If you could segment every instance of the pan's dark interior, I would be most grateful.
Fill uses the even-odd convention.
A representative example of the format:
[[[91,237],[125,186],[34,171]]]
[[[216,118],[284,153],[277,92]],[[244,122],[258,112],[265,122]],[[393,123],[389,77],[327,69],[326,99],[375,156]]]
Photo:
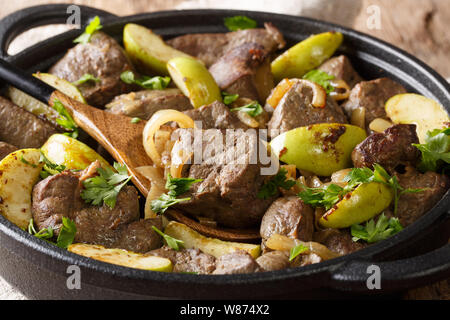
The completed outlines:
[[[450,195],[448,191],[443,200],[432,210],[416,223],[394,237],[348,256],[314,266],[308,266],[300,269],[251,275],[214,277],[155,273],[139,271],[105,264],[68,253],[38,240],[17,228],[0,216],[0,271],[5,278],[32,298],[165,298],[254,298],[269,297],[300,298],[327,297],[333,294],[329,287],[333,273],[353,260],[374,261],[397,259],[408,255],[408,249],[418,243],[427,244],[423,251],[442,245],[442,239],[426,240],[432,234],[443,234],[440,230],[450,203]],[[386,76],[401,83],[411,92],[416,92],[437,100],[449,110],[450,106],[449,86],[438,74],[407,54],[375,39],[341,27],[305,18],[254,12],[218,10],[198,11],[164,12],[112,19],[105,23],[104,31],[121,41],[123,26],[130,21],[149,27],[166,39],[187,33],[227,32],[222,22],[224,17],[232,15],[247,15],[262,24],[268,20],[278,27],[291,45],[313,34],[333,30],[342,32],[346,41],[339,51],[349,56],[356,69],[366,80]],[[79,32],[71,31],[34,46],[7,60],[28,71],[44,71],[62,56],[73,45],[72,41]],[[65,285],[67,265],[76,264],[82,266],[83,288],[79,291],[68,291]],[[412,281],[409,285],[414,286],[421,283]]]

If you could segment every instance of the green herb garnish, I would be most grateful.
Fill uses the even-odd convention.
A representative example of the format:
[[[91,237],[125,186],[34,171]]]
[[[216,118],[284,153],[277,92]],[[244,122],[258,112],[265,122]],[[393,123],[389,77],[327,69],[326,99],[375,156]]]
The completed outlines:
[[[82,34],[72,42],[76,43],[80,43],[85,44],[89,43],[93,34],[103,28],[101,24],[100,17],[96,16],[85,29],[84,33]]]
[[[184,241],[176,239],[164,233],[154,226],[152,226],[153,230],[157,233],[162,237],[163,237],[169,247],[177,251],[179,251],[182,246],[184,245]]]
[[[28,233],[40,239],[47,240],[45,241],[51,240],[54,236],[54,231],[52,227],[49,227],[45,229],[43,229],[38,232],[36,230],[34,226],[34,222],[33,219],[30,219],[28,227]]]
[[[60,100],[56,99],[55,99],[52,107],[57,111],[60,116],[60,118],[56,119],[56,122],[62,127],[68,131],[72,131],[65,134],[75,139],[77,138],[79,134],[78,129],[78,125],[77,125],[72,117],[61,102]]]
[[[81,193],[81,198],[88,203],[95,205],[100,205],[104,203],[112,209],[114,208],[117,200],[117,197],[122,188],[130,181],[132,177],[128,175],[128,170],[126,165],[121,165],[118,163],[114,163],[114,167],[117,172],[115,172],[109,168],[98,168],[97,171],[100,175],[83,181],[84,188]]]
[[[240,30],[256,28],[258,23],[254,20],[245,16],[234,16],[232,17],[228,17],[224,18],[224,23],[227,28],[231,31],[236,31]]]
[[[279,192],[278,188],[282,188],[286,190],[289,190],[297,183],[293,180],[288,180],[286,176],[287,174],[287,169],[281,168],[278,173],[262,186],[260,190],[257,195],[258,198],[263,199],[268,199],[272,197],[277,196]]]
[[[403,228],[398,219],[399,218],[392,218],[388,219],[383,212],[378,218],[377,222],[373,219],[367,222],[366,222],[365,226],[357,224],[351,226],[351,233],[353,237],[353,241],[363,240],[369,243],[372,243],[384,240],[401,231]]]
[[[193,184],[204,181],[202,179],[184,178],[172,178],[169,173],[165,188],[169,190],[167,194],[163,194],[157,199],[152,201],[151,206],[152,211],[159,214],[163,214],[169,207],[181,202],[188,201],[192,199],[190,198],[177,199],[177,196],[181,195],[187,192]]]
[[[136,80],[135,74],[131,71],[126,71],[121,74],[120,78],[123,82],[129,84],[135,84],[140,86],[145,89],[157,90],[161,90],[165,89],[169,85],[171,81],[171,77],[165,77],[157,76],[153,77],[143,76],[137,79]]]
[[[137,117],[134,118],[132,118],[130,122],[133,124],[136,124],[142,121],[143,120]]]
[[[437,171],[442,168],[446,170],[450,169],[450,128],[446,128],[441,130],[437,129],[427,132],[424,144],[412,144],[421,151],[422,155],[421,163],[419,165],[419,169],[424,172],[429,171]]]
[[[404,189],[399,185],[397,177],[389,175],[383,167],[377,164],[373,164],[374,170],[367,168],[353,168],[344,180],[348,183],[344,188],[335,184],[331,184],[320,188],[310,188],[303,186],[304,190],[297,195],[306,203],[316,207],[321,206],[328,210],[334,206],[338,202],[342,200],[345,195],[352,192],[355,188],[364,183],[376,182],[385,184],[392,188],[394,193],[394,214],[397,214],[398,200],[404,194],[421,192],[425,189]]]
[[[239,94],[230,94],[226,92],[222,92],[223,101],[225,105],[230,105],[234,102],[239,98]]]
[[[97,78],[91,74],[84,74],[80,79],[72,83],[73,85],[78,86],[79,86],[85,83],[90,82],[94,82],[96,83],[101,82],[101,79]]]
[[[289,261],[293,261],[298,255],[308,250],[308,247],[307,247],[302,244],[298,244],[300,245],[297,245],[290,250],[290,254]]]
[[[73,243],[77,230],[76,226],[74,222],[68,218],[64,217],[62,217],[62,224],[56,244],[59,248],[66,249]]]
[[[303,79],[311,81],[316,83],[323,87],[326,91],[327,94],[329,94],[335,90],[335,89],[331,84],[329,80],[331,80],[335,79],[335,77],[323,71],[316,69],[310,71],[303,76]]]
[[[231,109],[231,111],[241,111],[245,112],[252,117],[256,117],[261,114],[262,114],[263,110],[262,106],[257,102],[255,101],[251,103],[244,106]]]

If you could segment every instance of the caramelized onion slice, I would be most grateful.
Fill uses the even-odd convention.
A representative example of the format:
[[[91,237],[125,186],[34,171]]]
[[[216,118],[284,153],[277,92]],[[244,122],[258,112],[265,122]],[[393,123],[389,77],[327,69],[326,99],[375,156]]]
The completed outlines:
[[[312,253],[316,254],[322,258],[323,260],[327,260],[335,258],[341,255],[330,250],[325,246],[319,243],[315,242],[304,242],[297,239],[292,239],[282,235],[278,234],[273,234],[266,242],[267,247],[273,250],[285,251],[289,251],[297,245],[302,244],[309,249],[302,254]]]
[[[350,95],[351,90],[348,84],[343,80],[339,79],[334,79],[336,80],[331,80],[330,83],[335,89],[334,91],[330,93],[330,97],[334,99],[335,101],[339,101],[347,99]]]
[[[194,128],[194,121],[188,116],[183,113],[176,110],[167,109],[169,110],[163,110],[157,111],[147,123],[144,129],[143,134],[143,142],[144,148],[147,154],[156,166],[160,167],[164,167],[161,156],[156,147],[154,138],[156,133],[160,128],[163,125],[169,122],[176,122],[180,128]]]
[[[365,108],[363,107],[358,107],[353,110],[351,116],[351,124],[359,127],[363,129],[365,129]]]
[[[308,80],[298,80],[298,81],[311,88],[313,92],[313,95],[311,103],[314,107],[320,108],[324,108],[326,105],[327,94],[324,88],[316,83]]]
[[[166,192],[165,185],[164,173],[163,173],[162,169],[156,167],[150,166],[146,166],[142,167],[135,168],[139,173],[151,181],[151,187],[149,192],[147,196],[145,207],[145,219],[149,219],[157,217],[157,214],[151,210],[151,202],[159,198],[162,194]]]
[[[370,130],[375,131],[373,132],[381,133],[383,132],[394,124],[389,121],[381,118],[377,118],[373,120],[369,125]]]

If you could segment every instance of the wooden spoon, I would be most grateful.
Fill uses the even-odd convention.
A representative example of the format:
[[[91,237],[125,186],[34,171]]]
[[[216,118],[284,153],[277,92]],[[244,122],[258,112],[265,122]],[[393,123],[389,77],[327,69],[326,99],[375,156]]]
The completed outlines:
[[[132,123],[130,117],[110,113],[79,102],[71,98],[36,78],[5,61],[0,58],[0,79],[1,79],[46,104],[52,105],[58,100],[63,104],[79,127],[91,136],[110,153],[117,162],[127,165],[130,173],[133,177],[132,181],[145,197],[151,188],[151,182],[137,171],[137,167],[153,165],[144,149],[142,135],[146,122]],[[176,210],[169,210],[168,215],[178,221],[185,224],[204,235],[230,241],[254,241],[260,238],[258,230],[217,229],[200,224]]]

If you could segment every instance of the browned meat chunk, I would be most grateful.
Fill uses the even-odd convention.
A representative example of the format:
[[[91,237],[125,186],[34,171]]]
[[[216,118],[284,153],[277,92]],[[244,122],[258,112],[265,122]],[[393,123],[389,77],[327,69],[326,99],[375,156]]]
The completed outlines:
[[[229,108],[224,104],[217,101],[213,103],[196,109],[186,110],[188,111],[183,112],[190,117],[195,121],[202,121],[202,129],[213,129],[213,128],[226,130],[227,129],[247,129],[248,127],[242,122],[239,119],[235,113],[231,112]]]
[[[39,148],[46,142],[49,137],[58,131],[48,122],[39,118],[25,110],[17,106],[8,100],[0,96],[0,140],[15,146],[20,149],[29,148]]]
[[[388,78],[382,78],[374,80],[359,82],[351,91],[349,99],[343,106],[349,117],[354,109],[361,107],[365,109],[365,123],[367,128],[372,121],[377,118],[387,118],[385,111],[385,104],[389,98],[398,94],[406,93],[406,89],[398,83]]]
[[[352,159],[355,167],[367,167],[371,168],[373,164],[377,163],[382,166],[387,170],[392,173],[396,167],[400,165],[409,166],[416,166],[420,158],[420,151],[411,144],[415,143],[419,143],[415,125],[399,124],[386,129],[383,133],[373,133],[357,146],[352,153]]]
[[[64,172],[41,181],[33,188],[33,203],[32,208],[33,218],[39,230],[52,226],[58,235],[62,221],[62,217],[67,217],[75,222],[77,229],[75,240],[77,242],[101,245],[110,248],[120,248],[136,252],[144,253],[157,248],[161,246],[161,238],[153,231],[152,226],[162,228],[160,219],[139,220],[140,214],[139,210],[138,195],[135,188],[130,186],[125,187],[118,195],[115,208],[111,209],[105,205],[99,206],[92,206],[85,203],[80,196],[80,190],[81,186],[79,177],[69,172]]]
[[[328,229],[320,231],[314,233],[314,241],[323,244],[331,250],[342,255],[346,255],[361,249],[367,246],[365,243],[358,242],[354,242],[351,235],[349,231],[345,230],[331,229]]]
[[[349,59],[343,55],[339,55],[341,56],[331,58],[322,64],[318,69],[334,76],[337,79],[343,80],[352,88],[358,83],[364,80],[360,76],[354,69]]]
[[[255,43],[245,43],[227,52],[215,63],[211,66],[209,70],[213,76],[222,91],[232,94],[237,94],[241,97],[259,101],[260,103],[264,103],[271,91],[274,85],[273,76],[271,70],[269,57],[262,46]]]
[[[174,266],[173,272],[187,273],[210,274],[215,270],[216,266],[215,262],[216,260],[212,255],[206,254],[202,252],[198,249],[181,249],[180,251],[176,251],[167,246],[163,246],[162,248],[154,250],[147,254],[166,258],[171,260]]]
[[[214,129],[203,131],[203,158],[200,164],[195,163],[188,168],[188,176],[197,179],[203,179],[203,181],[192,186],[188,193],[182,195],[183,198],[190,197],[190,201],[179,203],[176,207],[195,216],[207,217],[227,227],[242,228],[254,226],[258,224],[273,199],[259,199],[257,195],[268,176],[263,176],[261,172],[265,167],[253,157],[259,144],[256,136],[251,138],[246,132],[239,130],[229,137],[224,131]],[[175,132],[180,135],[181,141],[192,138],[191,130],[180,129]]]
[[[212,274],[244,274],[256,272],[260,271],[258,263],[254,260],[250,254],[245,251],[240,250],[231,253],[220,257],[216,260],[216,269]]]
[[[146,90],[117,96],[113,101],[109,103],[106,107],[112,113],[125,115],[131,117],[137,117],[144,120],[149,120],[155,112],[165,109],[172,109],[180,111],[189,110],[193,108],[188,98],[177,89],[168,89],[164,90]]]
[[[121,81],[120,76],[124,71],[134,70],[124,51],[114,39],[101,32],[96,32],[92,37],[90,42],[86,44],[79,44],[69,50],[65,56],[50,69],[50,73],[55,75],[70,82],[77,81],[86,74],[90,74],[102,81],[97,83],[90,81],[78,86],[81,92],[89,104],[98,107],[103,107],[116,96],[131,91],[132,87]]]
[[[273,202],[272,204],[266,212],[262,220],[260,230],[260,234],[263,240],[267,240],[273,234],[280,234],[295,239],[299,239],[303,241],[311,241],[312,239],[314,228],[314,213],[312,208],[304,203],[301,199],[295,196],[280,198]]]
[[[290,267],[289,256],[289,251],[271,251],[262,255],[255,260],[263,271],[273,271],[285,269]]]
[[[0,141],[0,161],[11,153],[19,149],[16,148],[16,147],[7,143],[3,142]]]
[[[407,167],[405,173],[396,175],[399,181],[399,184],[404,188],[421,189],[425,189],[424,191],[416,193],[408,193],[401,196],[398,203],[398,211],[396,216],[400,221],[400,222],[404,228],[417,220],[433,207],[444,195],[450,186],[450,180],[447,176],[433,172],[420,173],[411,167]],[[391,211],[390,215],[393,215]]]
[[[273,138],[282,133],[300,127],[321,123],[348,123],[347,119],[342,109],[334,100],[327,97],[327,102],[325,108],[318,108],[311,105],[313,93],[310,87],[306,86],[301,80],[293,85],[283,97],[274,111],[272,117],[268,123],[269,135]]]
[[[245,43],[257,43],[263,47],[267,52],[272,53],[279,49],[281,49],[285,46],[285,42],[283,36],[279,30],[270,23],[265,23],[265,29],[249,29],[226,33],[194,34],[188,34],[169,40],[168,44],[177,49],[195,57],[203,61],[208,68],[213,64],[228,51]]]

